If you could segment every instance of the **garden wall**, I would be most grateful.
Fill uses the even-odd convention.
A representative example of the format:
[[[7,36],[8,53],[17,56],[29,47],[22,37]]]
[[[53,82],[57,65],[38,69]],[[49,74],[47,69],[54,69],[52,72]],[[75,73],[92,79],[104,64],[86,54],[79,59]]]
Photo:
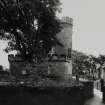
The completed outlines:
[[[66,80],[71,78],[72,74],[72,62],[71,60],[67,61],[61,61],[57,60],[57,61],[55,60],[47,62],[48,61],[44,62],[40,63],[42,64],[36,64],[32,63],[34,64],[30,64],[27,62],[23,61],[20,59],[18,59],[14,57],[15,58],[9,59],[10,65],[10,70],[12,75],[17,76],[22,75],[23,71],[25,72],[26,71],[30,71],[28,72],[32,71],[37,73],[37,74],[41,73],[39,74],[45,75],[51,77],[55,77],[56,79],[56,76],[58,80],[58,78],[61,79],[66,79]]]

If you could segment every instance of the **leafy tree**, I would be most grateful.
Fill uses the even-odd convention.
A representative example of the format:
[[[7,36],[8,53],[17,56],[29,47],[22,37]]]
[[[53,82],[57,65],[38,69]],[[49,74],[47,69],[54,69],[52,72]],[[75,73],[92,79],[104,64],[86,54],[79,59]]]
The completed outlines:
[[[73,72],[74,74],[78,74],[83,71],[85,70],[85,63],[88,57],[87,55],[81,52],[75,51],[74,50],[72,54],[73,68]]]
[[[31,61],[34,54],[38,57],[41,55],[44,57],[44,55],[45,57],[53,45],[57,44],[62,45],[58,40],[57,41],[56,35],[61,29],[60,22],[58,18],[56,16],[56,12],[59,12],[60,8],[60,1],[58,0],[0,0],[0,34],[2,37],[6,37],[10,39],[13,42],[9,44],[10,49],[8,49],[7,47],[6,51],[10,50],[11,49],[13,50],[14,49],[20,51],[20,53],[23,59]]]
[[[99,58],[92,55],[87,55],[81,52],[75,51],[74,50],[72,55],[73,67],[73,73],[76,74],[81,74],[82,73],[83,74],[85,70],[85,73],[87,73],[87,76],[91,78],[95,79],[94,76],[95,78],[95,73],[97,73],[97,64],[101,63],[100,62],[100,59]]]
[[[101,66],[102,64],[102,67],[105,62],[105,55],[101,55],[98,57],[98,61],[100,64]]]
[[[88,68],[90,77],[94,77],[92,78],[95,79],[95,72],[97,72],[97,71],[96,67],[97,69],[98,58],[92,55],[89,55],[89,59],[87,60],[85,64],[87,67]]]
[[[100,64],[100,67],[98,68],[99,74],[99,78],[101,78],[101,75],[102,71],[100,70],[104,69],[105,65],[105,55],[100,55],[97,59],[98,64]]]

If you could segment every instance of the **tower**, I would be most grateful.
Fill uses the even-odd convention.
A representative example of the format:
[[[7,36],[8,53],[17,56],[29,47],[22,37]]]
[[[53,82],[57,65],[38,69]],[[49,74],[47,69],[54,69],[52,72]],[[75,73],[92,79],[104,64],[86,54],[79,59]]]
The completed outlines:
[[[65,78],[67,79],[71,77],[72,73],[72,59],[71,55],[72,49],[72,37],[73,23],[73,19],[68,17],[63,17],[61,21],[61,25],[62,29],[60,33],[57,34],[57,38],[59,41],[59,42],[63,44],[63,47],[62,47],[58,45],[56,45],[55,50],[55,51],[57,54],[58,55],[66,55],[67,57],[68,62],[65,62],[63,63],[65,68],[64,73]]]
[[[63,47],[56,45],[56,46],[55,50],[58,55],[64,54],[63,55],[69,56],[70,59],[71,57],[72,43],[72,31],[73,23],[73,19],[68,17],[63,17],[61,21],[61,25],[62,29],[60,33],[57,34],[57,39],[58,39],[60,43],[62,43],[64,47]]]

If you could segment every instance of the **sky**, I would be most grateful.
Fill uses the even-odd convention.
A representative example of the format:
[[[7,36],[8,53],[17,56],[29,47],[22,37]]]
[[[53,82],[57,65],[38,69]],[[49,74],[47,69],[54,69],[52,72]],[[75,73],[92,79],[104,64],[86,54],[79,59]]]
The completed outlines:
[[[96,56],[100,55],[101,54],[105,54],[105,0],[61,0],[62,4],[62,13],[60,15],[61,17],[65,16],[69,16],[69,17],[73,18],[73,40],[72,38],[73,44],[73,49],[80,51],[81,51],[88,54],[92,54]]]

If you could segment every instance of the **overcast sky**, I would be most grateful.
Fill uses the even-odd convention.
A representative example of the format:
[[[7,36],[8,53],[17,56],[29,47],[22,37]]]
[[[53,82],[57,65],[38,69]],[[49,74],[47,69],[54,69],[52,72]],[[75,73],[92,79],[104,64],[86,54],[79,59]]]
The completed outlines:
[[[74,21],[73,32],[73,49],[79,50],[80,51],[85,52],[89,54],[97,55],[101,54],[105,54],[105,0],[61,0],[62,4],[62,12],[61,16],[67,16],[72,17]]]

